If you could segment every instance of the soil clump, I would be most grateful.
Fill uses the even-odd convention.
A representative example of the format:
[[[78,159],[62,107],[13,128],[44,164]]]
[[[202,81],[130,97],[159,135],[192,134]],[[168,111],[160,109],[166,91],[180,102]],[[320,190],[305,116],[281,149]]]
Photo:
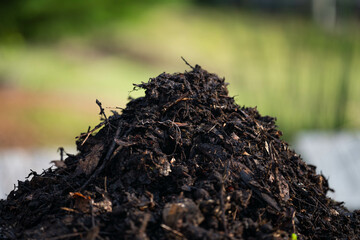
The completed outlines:
[[[145,89],[145,96],[131,100],[121,112],[113,112],[113,116],[107,117],[101,104],[97,100],[103,120],[97,127],[79,136],[77,143],[78,153],[54,162],[55,166],[41,173],[31,172],[28,180],[18,183],[17,188],[8,195],[7,200],[0,200],[0,239],[183,239],[358,239],[360,219],[359,211],[350,212],[342,204],[327,197],[326,193],[331,190],[325,177],[316,173],[316,167],[306,164],[281,138],[282,133],[277,129],[274,118],[260,115],[256,108],[241,107],[229,96],[226,81],[215,74],[209,73],[197,65],[191,67],[192,71],[172,74],[164,73],[134,87]]]

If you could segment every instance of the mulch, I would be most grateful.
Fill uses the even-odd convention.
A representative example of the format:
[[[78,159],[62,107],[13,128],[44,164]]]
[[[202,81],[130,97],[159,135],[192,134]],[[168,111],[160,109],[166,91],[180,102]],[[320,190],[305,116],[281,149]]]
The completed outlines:
[[[8,195],[7,200],[0,200],[0,239],[206,239],[359,239],[360,211],[350,212],[340,203],[326,196],[330,190],[326,177],[316,173],[316,167],[305,163],[282,139],[273,117],[260,115],[256,108],[241,107],[229,96],[226,81],[196,65],[190,72],[170,74],[163,73],[147,82],[133,85],[145,90],[145,96],[129,101],[126,107],[107,116],[101,103],[97,101],[102,119],[99,125],[78,137],[77,142],[78,153],[74,155],[62,153],[67,158],[52,162],[54,166],[41,173],[31,172],[25,182],[19,181],[17,188]]]

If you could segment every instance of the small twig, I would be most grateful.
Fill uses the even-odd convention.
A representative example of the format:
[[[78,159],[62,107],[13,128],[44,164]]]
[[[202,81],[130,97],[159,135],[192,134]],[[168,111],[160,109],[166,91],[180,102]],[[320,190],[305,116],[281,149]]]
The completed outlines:
[[[107,176],[105,176],[104,181],[104,191],[107,192]]]
[[[76,139],[79,139],[85,136],[87,137],[83,140],[83,141],[81,145],[83,145],[92,133],[104,125],[105,125],[106,122],[102,122],[100,123],[91,130],[90,131],[90,126],[89,128],[87,132],[88,133],[84,133],[76,137]]]
[[[186,239],[182,233],[176,230],[175,230],[168,226],[164,224],[159,225],[166,230],[167,230],[173,233],[178,236],[183,238]]]
[[[105,107],[108,109],[117,109],[124,110],[126,108],[120,107]]]
[[[214,126],[210,128],[210,131],[209,129],[207,133],[211,132],[217,125],[216,123]]]
[[[91,214],[92,224],[92,228],[96,227],[95,226],[94,210],[93,202],[95,201],[92,199],[91,198],[90,203]]]
[[[63,147],[59,147],[57,151],[60,152],[60,160],[63,161],[64,153],[65,151]]]
[[[87,136],[86,137],[81,144],[81,146],[83,146],[91,134],[91,132],[88,132]]]
[[[165,112],[173,106],[180,102],[181,101],[189,101],[194,99],[186,97],[182,97],[178,99],[173,102],[169,103],[171,104],[166,104],[163,108],[163,112]]]
[[[59,209],[61,209],[68,212],[72,212],[79,213],[77,210],[70,208],[66,207],[62,207]]]
[[[295,218],[296,210],[294,210],[292,214],[292,221],[293,233],[297,232],[296,231],[295,224]]]
[[[103,169],[109,160],[111,156],[114,151],[116,144],[115,139],[117,139],[120,134],[121,130],[122,123],[120,119],[118,127],[113,140],[105,158],[101,166],[97,168],[97,169],[91,176],[83,185],[79,190],[80,191],[84,189],[93,179],[97,177],[97,176]]]
[[[99,115],[103,115],[106,121],[107,121],[107,116],[106,116],[104,108],[102,107],[102,103],[97,99],[96,98],[96,103],[99,107],[100,108],[100,112]]]
[[[192,69],[194,70],[195,68],[187,62],[184,58],[184,57],[181,56],[181,58],[185,63],[187,65]]]

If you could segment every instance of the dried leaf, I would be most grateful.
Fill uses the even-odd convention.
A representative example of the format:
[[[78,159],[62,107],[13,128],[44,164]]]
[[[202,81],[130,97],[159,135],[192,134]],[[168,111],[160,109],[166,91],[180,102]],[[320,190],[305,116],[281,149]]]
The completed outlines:
[[[60,160],[54,160],[50,162],[52,163],[58,168],[66,168],[67,167],[64,161]]]
[[[276,176],[277,182],[278,187],[280,196],[284,201],[288,201],[290,198],[289,186],[288,185],[284,177],[279,172]]]
[[[271,206],[278,211],[280,211],[280,208],[278,204],[274,198],[270,197],[271,196],[265,193],[261,193],[260,195],[262,196],[263,200],[269,204]]]
[[[74,205],[75,209],[76,209],[82,212],[86,213],[90,211],[91,201],[92,201],[90,196],[86,196],[78,192],[70,192],[69,194],[71,198],[73,198],[75,202],[74,201]]]
[[[77,175],[84,173],[88,176],[89,175],[90,175],[97,166],[101,157],[104,146],[103,144],[96,144],[86,156],[85,159],[81,160],[79,160],[79,162],[75,172],[76,172]]]

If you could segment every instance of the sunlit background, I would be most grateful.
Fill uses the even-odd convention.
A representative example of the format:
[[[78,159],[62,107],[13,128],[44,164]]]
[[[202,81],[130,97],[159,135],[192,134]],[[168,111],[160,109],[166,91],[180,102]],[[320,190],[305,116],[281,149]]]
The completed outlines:
[[[240,105],[257,107],[261,114],[275,116],[286,141],[309,162],[318,166],[336,192],[334,196],[351,208],[359,208],[360,198],[359,177],[357,173],[360,169],[360,0],[186,0],[146,0],[130,1],[98,0],[56,1],[52,0],[22,1],[5,0],[0,2],[0,178],[0,199],[11,190],[17,179],[23,179],[31,169],[39,171],[50,166],[48,162],[60,158],[56,148],[63,145],[70,153],[75,153],[74,137],[99,123],[97,98],[109,112],[112,108],[125,106],[129,96],[138,97],[142,92],[131,92],[133,83],[138,83],[165,72],[182,72],[189,69],[181,59],[181,55],[192,65],[197,64],[228,79],[230,93]]]

